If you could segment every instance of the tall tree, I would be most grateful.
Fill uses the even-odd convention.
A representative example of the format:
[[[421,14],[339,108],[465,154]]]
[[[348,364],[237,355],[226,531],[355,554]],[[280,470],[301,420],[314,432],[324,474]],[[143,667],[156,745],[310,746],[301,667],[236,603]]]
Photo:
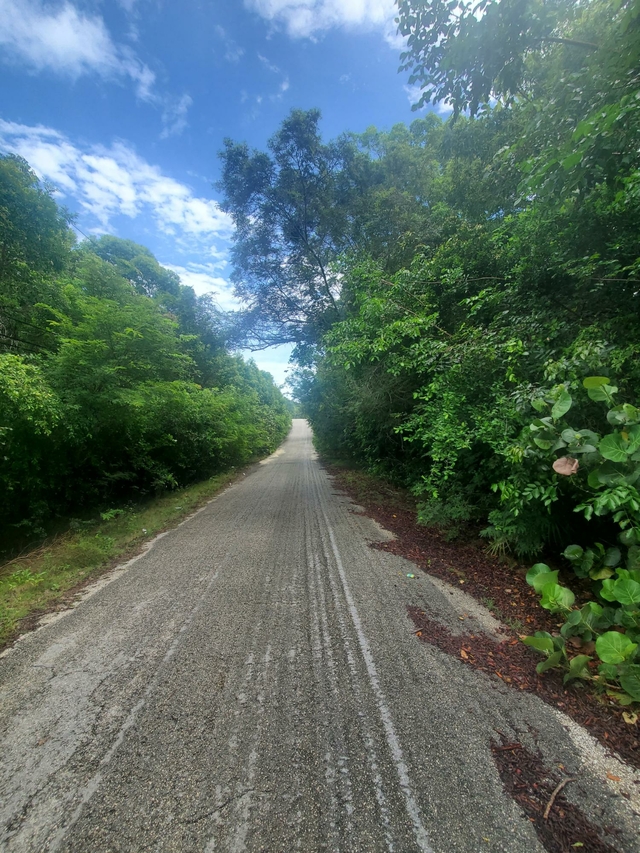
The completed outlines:
[[[302,342],[311,338],[327,313],[337,320],[339,283],[332,266],[336,253],[346,243],[337,198],[337,177],[343,157],[339,145],[322,143],[318,128],[319,110],[294,110],[268,143],[269,153],[250,151],[246,144],[226,140],[221,156],[223,167],[219,188],[223,193],[222,209],[231,214],[235,227],[233,258],[236,293],[246,304],[241,331],[255,347],[286,342]]]

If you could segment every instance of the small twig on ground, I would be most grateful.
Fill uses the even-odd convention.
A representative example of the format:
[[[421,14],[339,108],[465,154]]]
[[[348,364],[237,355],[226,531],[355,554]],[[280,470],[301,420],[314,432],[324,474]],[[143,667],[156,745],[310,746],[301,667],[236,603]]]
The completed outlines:
[[[501,746],[494,746],[493,749],[495,751],[509,751],[523,748],[521,743],[511,743],[513,744],[508,744]]]
[[[554,802],[557,796],[560,792],[569,782],[576,781],[575,777],[567,777],[562,780],[558,784],[554,790],[546,807],[543,815],[544,821],[548,820],[549,815]]]

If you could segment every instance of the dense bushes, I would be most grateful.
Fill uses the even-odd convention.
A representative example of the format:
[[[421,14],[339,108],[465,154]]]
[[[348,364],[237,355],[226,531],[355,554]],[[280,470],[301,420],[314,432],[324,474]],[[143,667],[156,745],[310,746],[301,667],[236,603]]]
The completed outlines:
[[[75,246],[65,216],[23,160],[10,156],[0,159],[0,448],[0,516],[6,526],[3,533],[22,527],[27,534],[52,517],[189,483],[273,450],[285,435],[291,422],[287,404],[268,374],[224,349],[220,317],[210,301],[181,285],[176,275],[162,268],[146,248],[110,236]]]

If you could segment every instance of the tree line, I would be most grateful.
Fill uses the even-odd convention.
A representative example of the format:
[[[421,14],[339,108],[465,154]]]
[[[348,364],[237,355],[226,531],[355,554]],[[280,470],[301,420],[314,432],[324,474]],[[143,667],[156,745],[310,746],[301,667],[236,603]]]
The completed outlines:
[[[419,498],[419,519],[455,531],[464,523],[479,524],[493,552],[511,551],[526,559],[550,552],[577,584],[593,588],[594,608],[576,609],[572,594],[544,564],[530,576],[546,607],[568,619],[559,647],[543,637],[538,647],[555,663],[569,667],[564,641],[573,635],[626,646],[600,655],[604,681],[624,677],[626,695],[640,700],[640,665],[633,663],[640,639],[640,173],[640,3],[636,0],[459,2],[398,0],[398,30],[408,38],[401,65],[423,94],[419,106],[440,100],[454,111],[446,122],[431,112],[407,125],[322,140],[317,110],[293,111],[262,152],[228,139],[222,152],[222,207],[234,218],[234,279],[246,308],[236,320],[235,336],[254,343],[295,342],[297,394],[311,420],[320,450],[348,459],[410,487]],[[585,677],[589,656],[573,665],[572,677]]]
[[[108,236],[76,242],[69,213],[54,201],[53,188],[41,182],[24,160],[11,154],[0,157],[0,513],[3,541],[16,540],[20,530],[28,540],[60,516],[111,506],[195,481],[274,450],[290,426],[290,407],[270,376],[226,347],[223,316],[210,296],[198,296],[172,272],[162,267],[149,250],[130,241]]]

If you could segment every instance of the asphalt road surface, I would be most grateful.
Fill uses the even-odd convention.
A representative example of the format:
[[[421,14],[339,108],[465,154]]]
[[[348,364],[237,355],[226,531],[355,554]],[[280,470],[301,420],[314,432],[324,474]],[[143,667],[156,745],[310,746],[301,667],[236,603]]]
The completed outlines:
[[[493,631],[490,614],[416,570],[401,558],[368,547],[388,536],[335,489],[315,458],[308,425],[299,419],[282,448],[126,567],[56,622],[26,636],[0,660],[0,849],[8,851],[206,851],[271,851],[350,851],[538,853],[543,850],[528,819],[504,792],[489,750],[497,729],[514,740],[538,744],[550,766],[561,764],[578,780],[565,789],[599,824],[616,824],[624,852],[639,851],[637,805],[619,792],[634,785],[628,771],[571,721],[533,696],[513,691],[414,638],[405,607],[416,603],[458,632],[462,608],[476,630]],[[611,771],[624,779],[618,785],[605,777]]]

